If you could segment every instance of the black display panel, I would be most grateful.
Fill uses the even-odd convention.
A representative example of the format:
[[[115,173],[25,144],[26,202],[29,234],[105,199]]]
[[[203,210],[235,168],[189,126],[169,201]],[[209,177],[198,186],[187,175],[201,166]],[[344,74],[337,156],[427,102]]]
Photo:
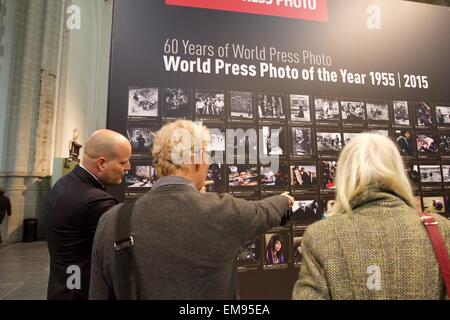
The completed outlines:
[[[237,12],[167,5],[165,0],[115,0],[108,112],[108,128],[121,132],[131,140],[133,147],[132,167],[122,186],[109,189],[120,200],[138,198],[148,191],[156,180],[150,152],[152,143],[151,134],[167,122],[182,118],[200,121],[214,132],[211,141],[215,155],[219,155],[208,174],[208,192],[229,192],[238,197],[256,200],[287,190],[294,194],[296,201],[295,214],[289,226],[268,232],[244,244],[238,257],[241,274],[241,299],[289,299],[301,262],[301,242],[304,230],[309,224],[322,219],[333,203],[337,162],[341,149],[360,133],[368,131],[391,137],[398,145],[418,201],[424,209],[446,215],[450,212],[450,92],[447,87],[450,82],[450,39],[448,35],[450,24],[447,8],[394,0],[371,1],[367,0],[317,0],[317,10],[289,8],[293,12],[306,12],[307,19],[248,12],[267,5],[242,0],[245,12]],[[274,235],[282,239],[283,263],[273,263],[267,254],[270,240]],[[271,158],[278,156],[281,167],[271,169]],[[211,6],[233,2],[224,0],[209,2]],[[239,160],[239,151],[243,147],[245,155]],[[320,11],[320,19],[314,19],[316,11]],[[198,4],[206,1],[184,1]],[[233,130],[228,140],[227,130]]]

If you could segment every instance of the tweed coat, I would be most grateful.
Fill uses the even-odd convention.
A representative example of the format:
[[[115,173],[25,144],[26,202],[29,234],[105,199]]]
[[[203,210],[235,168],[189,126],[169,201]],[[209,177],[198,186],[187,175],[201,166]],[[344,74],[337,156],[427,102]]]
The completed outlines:
[[[333,216],[309,226],[305,232],[302,242],[303,258],[299,278],[293,289],[293,298],[305,300],[314,299],[359,299],[363,300],[376,299],[445,299],[446,295],[442,278],[431,242],[416,210],[410,207],[398,196],[388,191],[377,188],[369,188],[351,201],[352,213]],[[433,214],[438,222],[448,250],[450,247],[450,221],[442,216]]]

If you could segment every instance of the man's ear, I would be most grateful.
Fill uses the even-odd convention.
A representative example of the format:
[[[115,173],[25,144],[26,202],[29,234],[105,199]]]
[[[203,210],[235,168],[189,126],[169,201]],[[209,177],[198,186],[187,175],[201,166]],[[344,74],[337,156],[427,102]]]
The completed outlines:
[[[106,162],[107,162],[105,158],[103,157],[101,157],[97,159],[96,162],[97,169],[101,172],[103,172],[105,170]]]

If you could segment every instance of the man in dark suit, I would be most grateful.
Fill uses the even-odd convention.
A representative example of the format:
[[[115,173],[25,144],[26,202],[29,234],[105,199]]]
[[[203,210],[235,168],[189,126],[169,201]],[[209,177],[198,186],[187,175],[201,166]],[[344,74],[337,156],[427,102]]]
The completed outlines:
[[[99,130],[92,135],[86,143],[85,152],[81,165],[76,167],[71,173],[60,179],[49,193],[46,200],[47,235],[50,258],[50,273],[47,296],[48,300],[81,300],[88,299],[90,275],[92,245],[97,225],[102,214],[118,203],[106,190],[106,186],[120,184],[125,174],[130,168],[131,146],[127,138],[115,132],[108,130]]]

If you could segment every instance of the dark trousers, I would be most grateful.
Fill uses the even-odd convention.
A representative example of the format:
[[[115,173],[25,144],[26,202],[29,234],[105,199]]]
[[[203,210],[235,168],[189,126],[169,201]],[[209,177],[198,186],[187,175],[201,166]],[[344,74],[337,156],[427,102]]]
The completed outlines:
[[[6,212],[0,211],[0,227],[6,215]],[[2,242],[1,229],[0,230],[0,243]]]

